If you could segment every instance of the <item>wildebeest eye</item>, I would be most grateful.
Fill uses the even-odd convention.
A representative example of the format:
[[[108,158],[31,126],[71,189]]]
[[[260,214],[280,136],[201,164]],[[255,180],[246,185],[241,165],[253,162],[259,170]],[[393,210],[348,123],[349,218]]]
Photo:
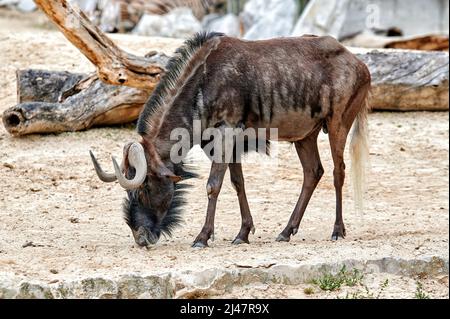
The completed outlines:
[[[127,171],[127,175],[126,173],[127,178],[131,178],[130,179],[134,178],[136,173],[136,169],[133,167],[129,167]]]

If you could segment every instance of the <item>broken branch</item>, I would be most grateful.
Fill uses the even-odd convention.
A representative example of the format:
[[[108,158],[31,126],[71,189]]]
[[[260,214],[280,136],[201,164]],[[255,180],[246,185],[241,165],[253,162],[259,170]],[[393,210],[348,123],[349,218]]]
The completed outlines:
[[[67,39],[81,51],[97,68],[97,72],[100,79],[106,83],[113,85],[122,85],[152,91],[157,84],[164,70],[164,59],[161,59],[159,55],[155,55],[149,58],[136,56],[122,50],[98,28],[94,25],[91,22],[76,4],[72,5],[65,0],[34,0],[38,7],[47,15],[50,20],[54,22]]]

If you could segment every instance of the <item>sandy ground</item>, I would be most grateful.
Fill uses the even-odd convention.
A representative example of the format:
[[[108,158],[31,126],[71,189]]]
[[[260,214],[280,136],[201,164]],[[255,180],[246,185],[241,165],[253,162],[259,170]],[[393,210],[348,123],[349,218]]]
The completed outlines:
[[[216,218],[216,238],[209,249],[193,250],[189,246],[203,225],[207,202],[205,186],[210,163],[196,150],[191,155],[201,178],[186,182],[193,186],[188,192],[183,225],[172,238],[163,239],[150,250],[137,248],[123,219],[120,207],[125,193],[119,186],[102,184],[95,176],[87,152],[92,148],[107,168],[110,154],[120,155],[124,143],[136,137],[132,127],[100,128],[84,132],[13,138],[0,126],[0,271],[51,282],[104,273],[125,273],[129,271],[140,273],[206,269],[212,267],[256,266],[281,263],[312,262],[336,262],[349,259],[395,257],[410,259],[438,255],[448,260],[449,212],[449,122],[448,113],[379,113],[370,115],[371,147],[371,168],[368,178],[365,213],[361,215],[354,212],[349,180],[345,186],[344,214],[348,237],[336,243],[330,241],[334,220],[334,191],[332,177],[332,165],[327,137],[321,134],[319,147],[326,172],[309,205],[299,233],[290,243],[275,243],[274,239],[286,224],[299,195],[302,181],[302,171],[294,149],[288,145],[280,145],[278,161],[268,158],[261,164],[244,163],[247,192],[257,231],[251,238],[251,245],[235,247],[230,244],[240,228],[240,215],[236,195],[229,182],[225,183],[219,201]],[[13,14],[0,10],[0,113],[16,103],[14,71],[19,68],[40,68],[53,70],[92,71],[93,67],[62,35],[51,30],[39,15],[30,20],[20,20]],[[223,297],[305,297],[303,286],[256,285],[236,289]],[[180,42],[164,39],[142,40],[133,37],[115,36],[119,43],[131,51],[142,54],[154,49],[172,51]],[[395,276],[383,297],[414,298],[415,279]],[[422,279],[426,291],[433,297],[448,298],[448,277]],[[375,289],[388,277],[382,274],[367,276],[367,284]],[[345,295],[345,291],[330,295],[316,291],[311,297],[335,297]],[[34,246],[22,247],[31,241]]]

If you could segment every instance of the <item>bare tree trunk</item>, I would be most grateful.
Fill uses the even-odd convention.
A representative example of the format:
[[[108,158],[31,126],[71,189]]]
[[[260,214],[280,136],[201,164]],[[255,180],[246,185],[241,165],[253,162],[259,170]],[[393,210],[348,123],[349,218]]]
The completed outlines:
[[[66,72],[45,71],[28,69],[26,70],[18,70],[16,73],[18,103],[33,102],[42,102],[57,103],[62,93],[72,88],[83,79],[88,76],[85,74],[78,74]]]
[[[404,36],[392,37],[372,34],[363,33],[342,41],[346,45],[355,47],[374,48],[384,48],[397,49],[410,50],[433,51],[449,51],[449,39],[448,35],[430,34],[432,35],[418,36],[410,36],[406,37]]]
[[[5,111],[2,118],[5,127],[9,133],[15,136],[19,136],[36,133],[53,133],[84,130],[94,126],[112,125],[132,122],[136,120],[150,94],[148,91],[124,86],[114,86],[105,84],[96,77],[62,72],[52,72],[28,70],[18,72],[18,81],[19,99],[21,103]],[[70,88],[64,84],[64,79],[69,83],[75,83],[79,78],[83,79]]]
[[[102,32],[95,26],[90,21],[77,5],[70,5],[67,0],[34,0],[37,5],[57,26],[67,39],[81,51],[97,68],[97,72],[100,79],[106,83],[114,85],[123,85],[151,91],[159,81],[160,77],[164,72],[165,60],[155,53],[150,56],[144,57],[135,56],[122,50]]]
[[[368,67],[371,73],[372,79],[372,94],[371,104],[374,110],[404,111],[449,111],[449,52],[433,52],[383,49],[377,50],[351,49]]]

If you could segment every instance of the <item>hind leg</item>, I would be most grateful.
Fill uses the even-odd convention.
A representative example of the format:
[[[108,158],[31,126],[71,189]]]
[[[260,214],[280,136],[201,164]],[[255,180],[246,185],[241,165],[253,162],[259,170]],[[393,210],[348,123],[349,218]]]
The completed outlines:
[[[311,197],[324,172],[321,162],[317,144],[317,139],[320,129],[319,129],[304,140],[295,142],[296,149],[302,165],[304,177],[302,189],[300,197],[288,223],[286,227],[280,235],[278,236],[277,241],[282,241],[289,242],[291,235],[295,235],[298,231],[299,226]]]
[[[332,240],[336,241],[340,238],[345,238],[346,234],[346,231],[343,219],[342,193],[345,177],[345,169],[344,154],[347,138],[350,130],[355,119],[365,106],[365,102],[367,97],[367,91],[364,86],[355,93],[355,94],[344,109],[342,113],[336,111],[333,115],[327,122],[327,126],[329,131],[329,138],[334,167],[333,176],[334,174],[334,184],[336,196],[336,218],[332,235]]]
[[[335,131],[331,132],[331,130],[329,137],[334,166],[333,177],[334,175],[334,184],[336,196],[336,218],[332,235],[332,240],[336,241],[340,238],[345,238],[346,234],[342,211],[342,191],[344,183],[345,177],[345,170],[344,153],[347,135],[348,132],[344,132],[340,131],[336,132]]]
[[[241,228],[239,233],[233,242],[233,244],[237,245],[245,243],[249,244],[248,236],[250,232],[254,233],[255,230],[247,199],[245,191],[244,180],[241,163],[230,163],[229,166],[231,182],[237,193],[238,198],[239,202],[242,220]]]

